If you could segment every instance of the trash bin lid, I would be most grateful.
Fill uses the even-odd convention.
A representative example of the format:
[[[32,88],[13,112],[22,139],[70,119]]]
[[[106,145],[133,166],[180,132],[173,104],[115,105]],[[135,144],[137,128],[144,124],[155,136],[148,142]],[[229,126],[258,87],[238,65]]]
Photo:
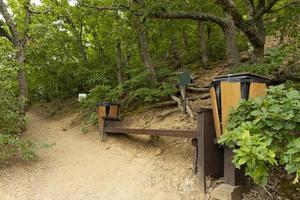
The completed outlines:
[[[212,82],[213,85],[217,84],[222,81],[237,82],[257,82],[262,83],[271,84],[272,80],[266,77],[265,77],[251,73],[247,72],[242,72],[244,73],[239,73],[223,75],[215,77],[215,78]]]
[[[97,101],[96,106],[109,106],[114,105],[119,106],[120,104],[119,103],[109,102],[98,102]]]

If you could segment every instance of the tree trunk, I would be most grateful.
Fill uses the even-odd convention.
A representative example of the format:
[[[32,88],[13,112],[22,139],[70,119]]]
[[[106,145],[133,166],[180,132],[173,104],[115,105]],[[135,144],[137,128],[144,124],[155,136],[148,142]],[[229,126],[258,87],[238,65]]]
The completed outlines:
[[[254,48],[253,54],[254,56],[254,61],[255,63],[259,63],[263,62],[264,58],[264,48],[265,44],[266,32],[264,24],[264,23],[261,19],[256,22],[256,26],[259,31],[259,33],[261,40],[263,44],[255,43],[252,44]]]
[[[18,76],[19,92],[20,96],[24,98],[27,98],[28,93],[26,77],[25,68],[25,54],[24,49],[23,47],[19,47],[16,53],[16,59],[18,66]]]
[[[75,34],[75,36],[77,41],[78,47],[79,45],[80,54],[83,60],[84,64],[87,64],[88,62],[87,56],[86,54],[82,40],[82,29],[83,27],[81,23],[79,34],[77,31],[75,26],[74,28]]]
[[[207,66],[208,64],[209,57],[208,56],[208,50],[205,34],[205,27],[203,23],[204,22],[198,21],[198,28],[199,40],[201,55],[201,61],[203,66]]]
[[[177,41],[175,33],[174,35],[173,33],[171,41],[172,45],[172,49],[174,60],[174,64],[176,69],[177,68],[182,67],[181,58],[180,54],[177,47]]]
[[[254,46],[253,54],[253,58],[255,63],[262,63],[264,59],[264,46]]]
[[[121,43],[118,39],[116,46],[116,52],[117,68],[117,74],[118,84],[121,85],[123,80],[122,79],[122,60]]]
[[[69,16],[65,16],[64,21],[68,24],[69,24],[71,28],[71,32],[72,32],[75,38],[76,43],[79,49],[79,52],[82,59],[85,65],[86,64],[88,63],[87,55],[86,54],[82,40],[82,36],[83,26],[81,22],[80,26],[80,30],[79,31],[76,25],[75,25],[73,21]]]
[[[129,75],[126,73],[126,69],[128,69],[131,56],[130,50],[129,52],[127,45],[126,47],[125,45],[123,56],[124,54],[124,68],[123,72],[122,76],[123,74],[122,80],[123,78],[123,82],[127,81],[129,79]]]
[[[231,16],[227,16],[228,21],[227,25],[223,31],[224,31],[226,47],[226,54],[228,65],[229,65],[231,69],[238,67],[240,64],[240,58],[238,49],[237,44],[236,32],[236,28]]]
[[[147,28],[145,24],[139,20],[138,19],[137,31],[139,44],[140,50],[141,55],[145,66],[148,71],[150,72],[152,81],[156,82],[156,75],[154,67],[150,53],[148,44],[147,33]]]
[[[182,37],[183,41],[182,39],[184,45],[184,49],[188,52],[189,44],[189,36],[187,32],[185,31],[183,31],[182,33]]]

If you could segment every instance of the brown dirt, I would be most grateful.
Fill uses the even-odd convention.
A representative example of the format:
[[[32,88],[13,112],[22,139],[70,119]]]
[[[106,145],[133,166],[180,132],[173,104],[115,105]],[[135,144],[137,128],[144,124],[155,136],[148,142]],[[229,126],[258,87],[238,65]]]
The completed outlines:
[[[38,150],[38,159],[33,162],[18,162],[11,166],[0,169],[0,200],[7,200],[106,200],[166,200],[203,199],[198,189],[197,177],[193,175],[191,167],[193,155],[193,150],[188,140],[172,138],[161,138],[156,146],[149,145],[149,137],[145,136],[135,137],[118,136],[110,137],[106,142],[101,143],[96,129],[91,127],[83,127],[79,124],[75,126],[76,114],[68,114],[58,119],[42,117],[35,112],[27,113],[29,120],[28,128],[25,135],[35,140],[40,146],[44,146]],[[179,118],[173,125],[182,123]],[[43,143],[47,143],[50,148],[46,148]]]

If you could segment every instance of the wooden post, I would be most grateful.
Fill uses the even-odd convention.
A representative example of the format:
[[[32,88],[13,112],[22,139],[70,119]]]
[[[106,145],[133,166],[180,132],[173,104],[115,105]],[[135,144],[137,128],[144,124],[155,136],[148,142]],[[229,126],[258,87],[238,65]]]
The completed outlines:
[[[224,156],[223,149],[216,144],[216,135],[214,125],[214,120],[212,110],[213,109],[203,108],[198,111],[198,141],[198,174],[201,188],[201,192],[206,193],[206,176],[209,176],[213,178],[218,178],[223,177],[224,171],[224,166],[223,168],[224,160]]]
[[[186,112],[187,102],[186,97],[187,99],[187,86],[185,85],[183,86],[181,86],[181,88],[183,96],[183,110],[184,114],[188,113]]]
[[[224,150],[224,179],[225,183],[230,185],[237,186],[245,186],[247,183],[247,179],[245,175],[244,174],[244,169],[236,169],[233,163],[232,164],[233,154],[232,149],[228,148],[230,147],[225,147]]]

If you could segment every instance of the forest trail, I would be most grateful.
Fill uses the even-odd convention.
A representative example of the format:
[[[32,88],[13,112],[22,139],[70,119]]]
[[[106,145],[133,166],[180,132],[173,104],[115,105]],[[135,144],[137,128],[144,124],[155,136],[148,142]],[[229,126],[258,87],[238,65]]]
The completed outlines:
[[[45,118],[32,111],[27,114],[29,121],[25,136],[34,139],[39,144],[38,157],[36,161],[26,162],[17,162],[10,166],[0,169],[0,200],[7,200],[169,200],[200,199],[201,195],[198,190],[197,177],[192,174],[191,166],[193,155],[193,150],[190,144],[186,141],[170,138],[162,138],[155,148],[149,144],[149,137],[133,137],[119,136],[111,137],[104,143],[100,143],[98,132],[94,127],[86,133],[83,133],[81,125],[74,125],[73,120],[76,119],[76,114],[68,114],[59,118]]]

